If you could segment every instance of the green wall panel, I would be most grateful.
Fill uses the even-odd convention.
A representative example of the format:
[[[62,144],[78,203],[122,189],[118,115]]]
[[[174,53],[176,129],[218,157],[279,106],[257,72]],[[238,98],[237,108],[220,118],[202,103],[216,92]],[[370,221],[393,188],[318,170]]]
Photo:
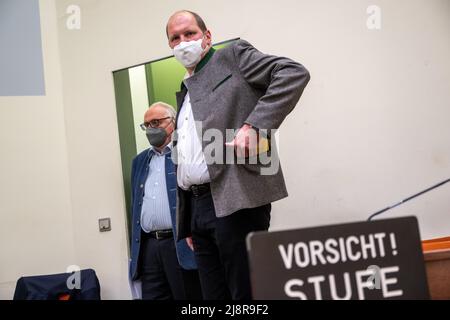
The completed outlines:
[[[150,104],[160,101],[170,104],[176,108],[176,98],[175,93],[180,90],[180,84],[186,72],[183,66],[172,57],[167,59],[161,60],[147,64],[146,69],[148,75],[147,80],[147,84],[150,88],[149,100]]]
[[[123,182],[124,186],[127,213],[127,217],[129,236],[131,236],[131,173],[132,161],[136,154],[136,143],[134,131],[134,123],[130,87],[129,74],[128,70],[124,70],[113,73],[116,102],[116,107],[118,126],[120,146],[122,165]]]

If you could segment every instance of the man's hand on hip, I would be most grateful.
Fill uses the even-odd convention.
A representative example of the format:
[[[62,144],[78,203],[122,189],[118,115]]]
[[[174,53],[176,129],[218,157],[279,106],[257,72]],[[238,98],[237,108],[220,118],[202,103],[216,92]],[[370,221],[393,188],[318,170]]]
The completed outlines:
[[[239,130],[233,140],[224,144],[229,147],[234,147],[236,152],[237,157],[249,157],[256,156],[258,152],[258,134],[256,130],[252,126],[248,124],[244,124]]]

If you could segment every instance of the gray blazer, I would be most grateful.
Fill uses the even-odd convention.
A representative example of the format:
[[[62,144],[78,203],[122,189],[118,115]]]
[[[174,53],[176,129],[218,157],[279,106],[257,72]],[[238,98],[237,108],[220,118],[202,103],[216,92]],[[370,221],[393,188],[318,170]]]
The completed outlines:
[[[243,40],[239,40],[205,58],[210,59],[204,65],[185,81],[181,91],[177,93],[178,111],[181,107],[187,91],[189,91],[194,119],[202,122],[202,134],[208,129],[214,128],[222,132],[224,139],[226,129],[240,129],[245,122],[259,129],[278,129],[284,119],[296,105],[310,78],[309,72],[302,65],[287,58],[262,54],[249,43]],[[208,169],[211,180],[211,192],[217,217],[224,217],[242,209],[258,207],[288,196],[281,168],[274,175],[260,175],[260,169],[264,166],[259,162],[255,164],[208,164]],[[189,198],[182,189],[178,187],[177,206],[177,238],[182,239],[190,235],[191,216]],[[208,143],[201,139],[204,151]],[[276,148],[272,148],[272,157],[276,157]]]

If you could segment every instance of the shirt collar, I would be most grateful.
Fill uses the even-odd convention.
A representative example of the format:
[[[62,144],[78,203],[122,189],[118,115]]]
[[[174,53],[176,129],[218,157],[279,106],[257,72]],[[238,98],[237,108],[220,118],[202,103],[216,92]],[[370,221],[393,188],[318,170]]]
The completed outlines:
[[[153,147],[150,148],[148,154],[150,158],[153,155],[162,156],[167,154],[171,152],[173,147],[173,143],[171,141],[162,151],[161,153],[158,151]]]

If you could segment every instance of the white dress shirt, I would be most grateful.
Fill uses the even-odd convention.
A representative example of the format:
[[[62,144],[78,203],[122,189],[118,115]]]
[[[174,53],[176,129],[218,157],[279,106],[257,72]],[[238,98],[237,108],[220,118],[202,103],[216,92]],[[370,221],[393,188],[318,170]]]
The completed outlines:
[[[210,182],[210,178],[204,155],[202,149],[202,145],[196,129],[195,120],[193,116],[189,93],[189,91],[185,97],[179,114],[177,126],[177,134],[178,138],[177,145],[178,160],[177,179],[178,186],[187,191],[191,185],[196,185]]]

